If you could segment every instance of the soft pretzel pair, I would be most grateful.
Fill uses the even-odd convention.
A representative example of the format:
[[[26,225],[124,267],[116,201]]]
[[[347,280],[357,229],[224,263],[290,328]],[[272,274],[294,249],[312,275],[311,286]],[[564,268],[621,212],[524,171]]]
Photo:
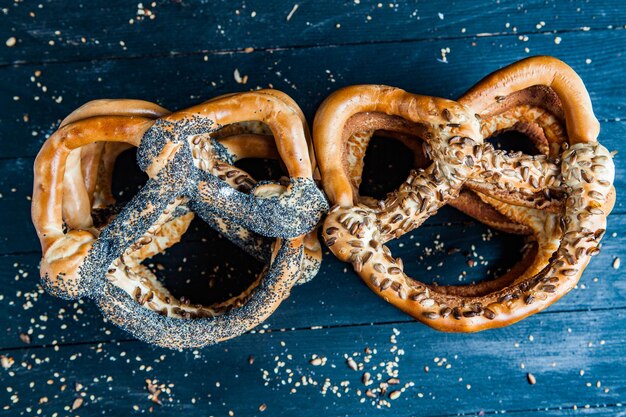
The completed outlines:
[[[376,85],[351,86],[335,92],[318,108],[312,132],[324,191],[333,206],[321,227],[324,241],[339,259],[350,262],[367,285],[389,302],[431,326],[444,331],[474,331],[511,324],[548,306],[574,287],[591,256],[596,255],[614,199],[612,157],[597,141],[599,127],[582,81],[567,65],[551,57],[536,57],[520,61],[485,78],[457,101],[414,95],[396,88]],[[45,287],[52,293],[66,298],[89,296],[97,302],[106,317],[143,340],[173,348],[207,345],[233,337],[257,325],[274,311],[295,283],[311,279],[320,267],[321,251],[315,228],[329,206],[313,179],[317,167],[305,117],[292,99],[273,89],[219,97],[174,114],[152,103],[132,100],[101,100],[88,103],[70,115],[44,145],[36,161],[32,212],[43,250],[41,273]],[[428,285],[405,276],[402,261],[393,257],[385,243],[414,229],[447,202],[496,229],[528,235],[534,243],[520,263],[499,279],[458,287]],[[191,305],[174,297],[141,262],[177,243],[195,214],[266,265],[256,282],[239,296],[212,306]],[[405,182],[382,201],[358,195],[364,157],[370,138],[377,132],[399,139],[415,153],[416,168]],[[116,214],[111,189],[112,168],[120,151],[137,146],[137,162],[150,178],[137,195]],[[258,182],[233,164],[242,158],[276,158],[281,160],[289,177],[277,182]],[[484,140],[506,129],[520,130],[531,139],[541,154],[529,155],[496,150]]]

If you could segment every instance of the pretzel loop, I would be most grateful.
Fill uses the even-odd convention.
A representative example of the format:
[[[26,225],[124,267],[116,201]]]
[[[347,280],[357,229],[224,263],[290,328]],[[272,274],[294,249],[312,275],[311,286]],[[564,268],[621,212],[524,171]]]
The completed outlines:
[[[32,209],[34,222],[41,241],[44,254],[41,265],[42,276],[49,277],[43,283],[49,291],[63,298],[81,297],[89,293],[92,285],[83,281],[79,269],[98,232],[90,228],[86,230],[71,230],[66,234],[63,230],[63,183],[68,158],[72,151],[100,140],[138,145],[143,133],[152,125],[152,120],[142,117],[128,118],[113,116],[108,118],[100,117],[88,118],[78,123],[63,126],[47,140],[35,161],[35,178]]]
[[[455,107],[443,99],[440,106],[430,106],[426,98],[383,86],[356,86],[342,89],[327,98],[316,115],[314,126],[315,143],[321,162],[324,189],[334,205],[324,224],[323,238],[337,258],[349,262],[369,287],[389,302],[432,327],[446,331],[475,331],[511,324],[550,305],[574,287],[591,256],[599,252],[598,244],[606,228],[606,217],[612,208],[614,167],[610,153],[596,142],[598,127],[588,95],[579,77],[565,64],[552,58],[538,57],[521,61],[487,77],[465,95]],[[509,230],[531,233],[535,244],[526,253],[524,259],[502,278],[468,286],[440,286],[428,285],[407,277],[401,259],[395,259],[384,243],[418,226],[446,202],[454,202],[462,186],[473,191],[463,193],[459,205],[466,210],[468,202],[478,205],[467,210],[477,218]],[[358,195],[363,153],[373,132],[380,129],[397,134],[405,143],[404,132],[422,138],[426,156],[433,161],[429,168],[412,171],[405,183],[374,208],[371,199]],[[490,135],[505,129],[525,130],[544,155],[533,155],[497,150],[483,141],[481,132]],[[410,118],[415,112],[389,111],[399,109],[412,109],[416,104],[430,117],[426,130],[407,127],[406,122],[423,123],[424,119]],[[432,141],[455,129],[463,129],[469,134],[449,137],[434,146]],[[561,117],[565,119],[566,136],[559,130]],[[549,103],[542,103],[537,97],[549,98]],[[402,117],[404,123],[389,117]],[[441,134],[432,136],[437,128]]]

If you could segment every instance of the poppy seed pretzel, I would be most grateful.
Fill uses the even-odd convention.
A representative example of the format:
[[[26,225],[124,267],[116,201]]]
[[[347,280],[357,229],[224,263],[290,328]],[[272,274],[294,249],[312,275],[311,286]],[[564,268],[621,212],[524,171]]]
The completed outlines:
[[[289,294],[291,287],[302,276],[305,233],[315,225],[328,205],[313,181],[305,129],[298,109],[277,93],[262,91],[225,96],[173,114],[159,108],[156,115],[154,104],[143,102],[92,103],[76,113],[46,141],[35,162],[35,180],[33,198],[33,220],[42,244],[41,276],[48,292],[67,298],[86,296],[93,297],[107,318],[143,340],[171,348],[194,347],[218,342],[238,335],[262,322]],[[192,207],[202,217],[215,222],[223,220],[234,224],[243,217],[266,211],[259,219],[264,228],[257,225],[252,228],[276,239],[267,251],[266,266],[256,281],[244,293],[225,302],[210,307],[196,306],[169,297],[169,293],[140,262],[178,242],[193,217],[188,207]],[[249,121],[265,122],[274,136],[277,150],[290,176],[284,186],[270,183],[255,185],[249,195],[235,190],[231,179],[199,168],[192,154],[198,152],[195,140],[226,125]],[[115,158],[123,146],[138,146],[138,164],[149,176],[147,183],[129,203],[104,227],[94,227],[90,210],[110,200],[110,176]],[[64,211],[65,183],[80,195],[80,202]],[[269,218],[273,213],[290,215],[287,228],[279,220]],[[73,229],[65,220],[66,214],[83,223],[79,229]],[[289,204],[307,205],[307,210],[295,211]],[[237,206],[226,208],[213,206],[214,201]],[[227,169],[229,164],[225,161],[216,168]],[[247,217],[245,225],[256,221]],[[66,179],[66,171],[75,177]],[[222,194],[216,197],[210,191]]]
[[[232,165],[239,160],[249,158],[279,159],[274,139],[266,125],[258,122],[241,122],[228,125],[203,137],[194,137],[194,160],[206,170],[223,180],[233,188],[243,192],[250,192],[257,183],[248,173]],[[111,193],[111,183],[115,161],[120,152],[128,148],[108,143],[97,149],[101,152],[90,152],[88,156],[83,156],[80,161],[89,167],[96,166],[100,169],[96,184],[91,184],[85,179],[85,187],[92,187],[91,193],[96,192],[92,211],[110,213],[116,201]],[[271,254],[272,239],[252,232],[227,219],[209,215],[205,220],[210,226],[261,262],[267,263]],[[297,284],[307,283],[316,275],[321,265],[322,254],[316,228],[306,235],[304,242],[304,257],[301,276]],[[169,229],[175,232],[182,232],[177,236],[171,236],[172,244],[177,242],[186,228],[177,227]],[[215,152],[208,150],[212,147],[219,147],[219,153],[227,162],[217,158]],[[138,267],[143,260],[154,255],[154,253],[135,260]],[[307,130],[307,142],[312,146]],[[184,215],[193,217],[193,211]],[[311,163],[315,171],[314,157]],[[302,121],[306,122],[302,114]]]
[[[89,166],[93,163],[92,159],[101,158],[99,165],[101,175],[98,175],[92,211],[92,216],[99,216],[103,218],[93,222],[99,225],[107,225],[107,220],[115,211],[115,200],[111,192],[111,182],[115,161],[120,152],[128,148],[114,146],[117,144],[107,144],[101,148],[101,153],[91,152],[87,161],[85,157],[81,158],[81,162],[86,162]],[[227,220],[216,217],[210,217],[206,220],[213,228],[261,262],[266,262],[269,258],[272,239],[253,233]],[[307,233],[305,240],[305,260],[303,264],[302,276],[297,284],[308,282],[315,276],[321,264],[321,247],[314,231]],[[210,170],[215,175],[223,177],[224,181],[236,189],[242,190],[246,186],[255,185],[256,181],[245,172],[227,164],[222,164]],[[268,155],[253,146],[250,151],[241,142],[241,149],[238,155],[233,155],[234,161],[246,157],[271,157],[276,154],[275,146],[273,149],[270,143],[262,145],[270,150]],[[179,240],[186,228],[177,227],[168,229],[177,235],[170,236],[172,244]],[[143,251],[133,252],[133,256],[141,252],[143,256],[135,261],[139,263],[157,253],[152,253],[148,256]],[[171,221],[178,220],[182,217],[190,216],[187,225],[194,216],[194,212],[182,212],[180,216]],[[229,140],[248,140],[248,134],[229,137]],[[224,169],[228,172],[238,172],[239,175],[229,177],[223,174]],[[86,181],[85,188],[89,185]]]
[[[596,141],[598,124],[592,112],[590,99],[580,79],[571,68],[554,58],[538,57],[521,61],[491,75],[476,86],[458,103],[436,98],[418,96],[387,86],[351,86],[335,92],[324,101],[316,115],[313,131],[325,191],[334,206],[325,220],[322,233],[326,244],[339,259],[352,263],[355,270],[368,286],[387,301],[431,327],[445,331],[469,332],[508,325],[547,307],[574,287],[591,256],[599,252],[599,242],[606,228],[606,220],[614,201],[614,167],[610,153]],[[503,216],[505,223],[521,225],[524,233],[531,233],[535,244],[509,273],[499,279],[468,286],[433,286],[411,279],[404,273],[402,260],[394,258],[385,243],[417,227],[440,207],[458,197],[461,187],[471,188],[482,204]],[[356,143],[350,123],[351,118],[366,114],[378,130],[393,125],[384,120],[400,118],[424,131],[420,134],[430,166],[412,171],[405,183],[377,204],[360,197],[354,179],[354,154],[349,148],[358,146],[363,154],[367,145]],[[561,105],[567,135],[559,134],[555,120],[546,114],[529,118],[528,126],[538,120],[549,127],[543,137],[536,135],[545,155],[527,155],[496,150],[483,142],[482,132],[510,128],[506,119],[512,119],[519,106],[502,107],[501,103],[521,99],[523,92],[538,85],[554,93],[559,101],[548,105],[558,114]],[[536,111],[526,104],[527,113]]]

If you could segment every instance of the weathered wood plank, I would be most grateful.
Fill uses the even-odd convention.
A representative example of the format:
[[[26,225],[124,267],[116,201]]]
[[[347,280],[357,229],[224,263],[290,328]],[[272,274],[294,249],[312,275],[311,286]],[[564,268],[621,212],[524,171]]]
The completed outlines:
[[[309,46],[416,40],[449,37],[487,36],[497,34],[517,35],[541,32],[564,32],[622,27],[626,14],[621,1],[612,0],[599,3],[579,0],[547,3],[542,0],[531,0],[523,3],[492,1],[487,4],[459,1],[449,3],[427,2],[416,4],[412,2],[380,3],[376,1],[312,1],[272,2],[257,0],[244,2],[216,1],[205,4],[177,1],[143,2],[143,9],[136,3],[121,0],[107,1],[100,0],[73,5],[47,0],[37,4],[16,2],[3,8],[4,13],[0,14],[0,39],[4,41],[12,37],[16,39],[15,47],[1,49],[0,64],[30,62],[80,60],[109,57],[128,57],[224,51],[242,51],[246,48],[269,49]]]
[[[148,58],[137,60],[113,60],[0,68],[0,108],[7,109],[0,123],[5,140],[0,151],[0,158],[34,156],[47,135],[53,131],[58,121],[84,102],[98,98],[139,98],[156,101],[171,109],[183,108],[223,93],[246,90],[251,88],[273,86],[292,95],[311,120],[317,106],[330,92],[348,84],[375,83],[394,85],[417,93],[456,98],[489,72],[532,54],[554,55],[566,61],[578,71],[589,89],[597,116],[602,120],[626,120],[626,82],[620,70],[626,66],[626,30],[597,33],[568,33],[559,45],[555,44],[553,35],[530,35],[527,41],[508,36],[470,39],[453,39],[405,43],[357,45],[339,48],[331,47],[268,51],[239,55],[211,55],[206,62],[200,57],[181,56]],[[234,69],[249,77],[247,84],[237,84],[233,76]],[[441,49],[450,48],[445,63],[441,61]]]
[[[250,415],[381,415],[364,392],[390,377],[385,368],[397,369],[401,385],[413,382],[392,405],[393,414],[443,417],[506,414],[525,416],[625,416],[626,380],[624,317],[626,310],[626,282],[623,271],[611,268],[615,256],[624,257],[624,182],[622,137],[626,134],[624,83],[626,33],[622,29],[626,16],[621,0],[609,0],[600,4],[579,0],[549,3],[539,0],[484,4],[469,2],[377,5],[369,2],[304,2],[282,3],[253,0],[240,4],[222,1],[200,6],[181,1],[143,3],[157,18],[137,19],[137,4],[116,0],[71,4],[46,0],[35,3],[14,2],[1,7],[0,40],[17,39],[14,47],[0,47],[0,143],[0,283],[0,318],[0,353],[16,361],[8,370],[0,369],[0,406],[7,415],[155,414]],[[290,93],[303,107],[309,119],[322,98],[339,86],[364,82],[388,83],[421,93],[455,97],[486,73],[526,55],[543,53],[559,56],[579,71],[590,90],[598,118],[605,120],[601,140],[609,149],[616,150],[618,200],[600,256],[592,260],[577,289],[547,311],[509,328],[469,335],[442,334],[414,322],[365,288],[348,266],[326,253],[321,273],[314,281],[297,289],[263,327],[234,340],[196,352],[171,352],[141,344],[105,322],[90,301],[67,302],[47,295],[37,286],[38,247],[29,218],[33,157],[58,120],[90,98],[129,96],[154,100],[177,109],[226,92],[271,85]],[[417,231],[390,246],[416,277],[454,283],[462,270],[468,273],[465,283],[485,275],[487,270],[510,265],[522,241],[499,236],[483,242],[485,228],[446,208]],[[243,287],[257,265],[201,227],[157,261],[166,265],[167,284],[185,295],[205,294],[209,280],[226,272],[231,278],[216,279],[207,301]],[[173,385],[160,396],[163,408],[147,399],[146,378]],[[490,263],[470,268],[466,262],[472,249]],[[344,356],[355,353],[364,370],[351,371]],[[233,81],[234,68],[250,79],[244,86]],[[309,363],[315,353],[328,359],[322,367]],[[360,379],[367,370],[376,382],[366,388]],[[73,413],[69,409],[82,394],[85,402]],[[364,363],[366,345],[375,350],[369,363]],[[30,346],[20,340],[19,333],[30,334]],[[295,386],[303,376],[317,383]],[[529,385],[527,373],[533,373],[537,384]],[[460,248],[459,254],[447,255],[449,248]],[[326,377],[330,388],[321,395]],[[182,271],[171,270],[182,263]]]
[[[38,286],[38,266],[40,254],[0,256],[0,279],[5,285],[1,291],[0,317],[11,317],[0,325],[0,348],[23,347],[19,333],[31,333],[32,344],[47,345],[131,338],[111,325],[104,324],[97,308],[89,301],[64,301],[46,294]],[[423,227],[389,245],[393,253],[404,260],[406,270],[412,276],[428,282],[436,281],[442,284],[468,283],[480,280],[512,265],[518,257],[517,252],[523,243],[521,239],[496,234],[484,241],[488,229],[475,223],[450,226],[433,224],[429,227]],[[326,251],[320,273],[312,282],[293,289],[292,294],[263,326],[272,329],[324,327],[376,323],[405,322],[411,319],[375,295],[363,285],[350,266],[339,261]],[[156,261],[166,267],[165,271],[159,272],[176,296],[185,295],[195,302],[210,303],[241,291],[251,280],[260,267],[239,250],[217,238],[216,233],[207,233],[207,242],[188,242],[177,245]],[[601,253],[590,262],[577,288],[549,309],[545,321],[546,325],[559,325],[554,313],[567,311],[576,312],[597,309],[626,309],[626,284],[623,269],[614,270],[612,266],[615,256],[624,257],[626,216],[612,216]],[[474,268],[467,265],[468,258],[476,261]],[[447,255],[452,248],[456,253]],[[215,285],[209,287],[212,278]]]
[[[308,331],[288,331],[283,333],[249,334],[216,346],[194,352],[172,352],[133,342],[63,346],[53,349],[27,349],[2,352],[16,361],[10,369],[1,371],[4,389],[0,391],[0,404],[13,414],[41,409],[44,415],[65,414],[78,396],[85,394],[84,402],[75,414],[127,415],[132,413],[149,412],[153,415],[169,415],[173,412],[192,412],[196,415],[263,415],[258,408],[265,403],[267,415],[280,416],[358,415],[379,415],[377,399],[367,398],[364,391],[378,387],[390,378],[398,378],[400,383],[389,387],[384,397],[395,414],[428,416],[481,415],[516,409],[519,415],[539,415],[530,410],[550,409],[549,415],[571,415],[571,408],[593,407],[601,415],[624,415],[622,402],[626,395],[626,362],[618,360],[626,348],[626,330],[617,324],[624,319],[624,310],[534,316],[512,327],[496,331],[460,335],[440,333],[414,323],[346,327]],[[146,379],[169,388],[158,396],[164,405],[160,407],[148,400]],[[405,389],[397,400],[388,400],[391,391]],[[367,387],[362,381],[364,372],[369,372],[373,383]],[[310,364],[314,354],[322,358],[320,367]],[[353,358],[357,372],[348,366],[346,355]],[[535,377],[535,385],[528,384],[528,372]],[[597,415],[590,408],[586,415]]]

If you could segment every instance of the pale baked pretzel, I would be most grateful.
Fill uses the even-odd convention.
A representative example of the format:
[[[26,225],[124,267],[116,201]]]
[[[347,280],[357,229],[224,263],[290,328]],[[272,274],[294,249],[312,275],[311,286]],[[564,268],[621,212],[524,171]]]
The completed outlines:
[[[547,307],[574,287],[591,256],[599,251],[598,244],[606,228],[606,218],[614,201],[614,167],[610,153],[597,143],[598,123],[593,114],[589,97],[580,78],[571,68],[554,58],[537,57],[521,61],[487,77],[457,102],[414,95],[395,88],[383,86],[354,86],[339,90],[326,99],[316,114],[313,131],[325,191],[334,206],[324,222],[323,237],[333,253],[342,260],[350,262],[367,285],[386,300],[426,324],[443,331],[476,331],[510,324]],[[440,207],[458,197],[462,185],[477,192],[483,202],[502,215],[507,224],[520,224],[534,235],[537,247],[506,275],[494,281],[459,287],[428,285],[405,276],[402,261],[393,257],[384,243],[417,227]],[[408,133],[423,139],[426,156],[433,162],[426,168],[413,171],[405,183],[377,204],[359,196],[358,189],[367,137],[357,133],[389,129]],[[544,105],[557,115],[561,106],[567,129],[567,140],[558,156],[559,145],[565,138],[556,127],[544,130],[545,139],[534,133],[539,149],[546,154],[533,156],[496,150],[483,142],[483,135],[511,127],[508,122],[520,108],[523,95],[541,91],[559,101]],[[528,117],[528,125],[551,126],[552,118]],[[369,125],[353,124],[356,118],[366,119]]]
[[[315,226],[328,204],[314,184],[305,130],[300,110],[280,93],[262,91],[225,96],[173,114],[147,102],[96,102],[80,110],[46,141],[36,160],[33,200],[33,220],[42,244],[41,273],[45,288],[59,296],[71,298],[85,296],[94,298],[107,318],[143,340],[173,348],[200,346],[234,337],[263,321],[289,293],[291,287],[302,275],[304,234]],[[266,267],[257,280],[241,295],[214,306],[193,306],[175,299],[140,262],[177,242],[193,217],[188,205],[210,222],[242,223],[245,229],[259,232],[268,237],[278,237],[270,248],[265,248]],[[268,183],[252,186],[247,195],[233,189],[237,177],[228,178],[229,169],[227,148],[210,138],[210,134],[225,125],[256,120],[267,124],[276,141],[276,148],[290,176],[284,185]],[[94,227],[90,210],[110,199],[110,175],[114,159],[120,148],[117,144],[138,145],[138,164],[149,176],[147,183],[110,223],[101,229]],[[64,209],[65,182],[80,200],[68,209]],[[65,220],[73,218],[81,228],[76,230]],[[80,157],[69,158],[74,151],[82,148]],[[103,169],[94,180],[95,165]],[[308,209],[296,210],[292,205],[306,205]],[[233,238],[226,226],[225,237]],[[85,170],[79,164],[82,158],[85,162]],[[73,176],[67,180],[66,169]],[[273,216],[289,216],[287,220]],[[225,174],[213,175],[215,170]]]

